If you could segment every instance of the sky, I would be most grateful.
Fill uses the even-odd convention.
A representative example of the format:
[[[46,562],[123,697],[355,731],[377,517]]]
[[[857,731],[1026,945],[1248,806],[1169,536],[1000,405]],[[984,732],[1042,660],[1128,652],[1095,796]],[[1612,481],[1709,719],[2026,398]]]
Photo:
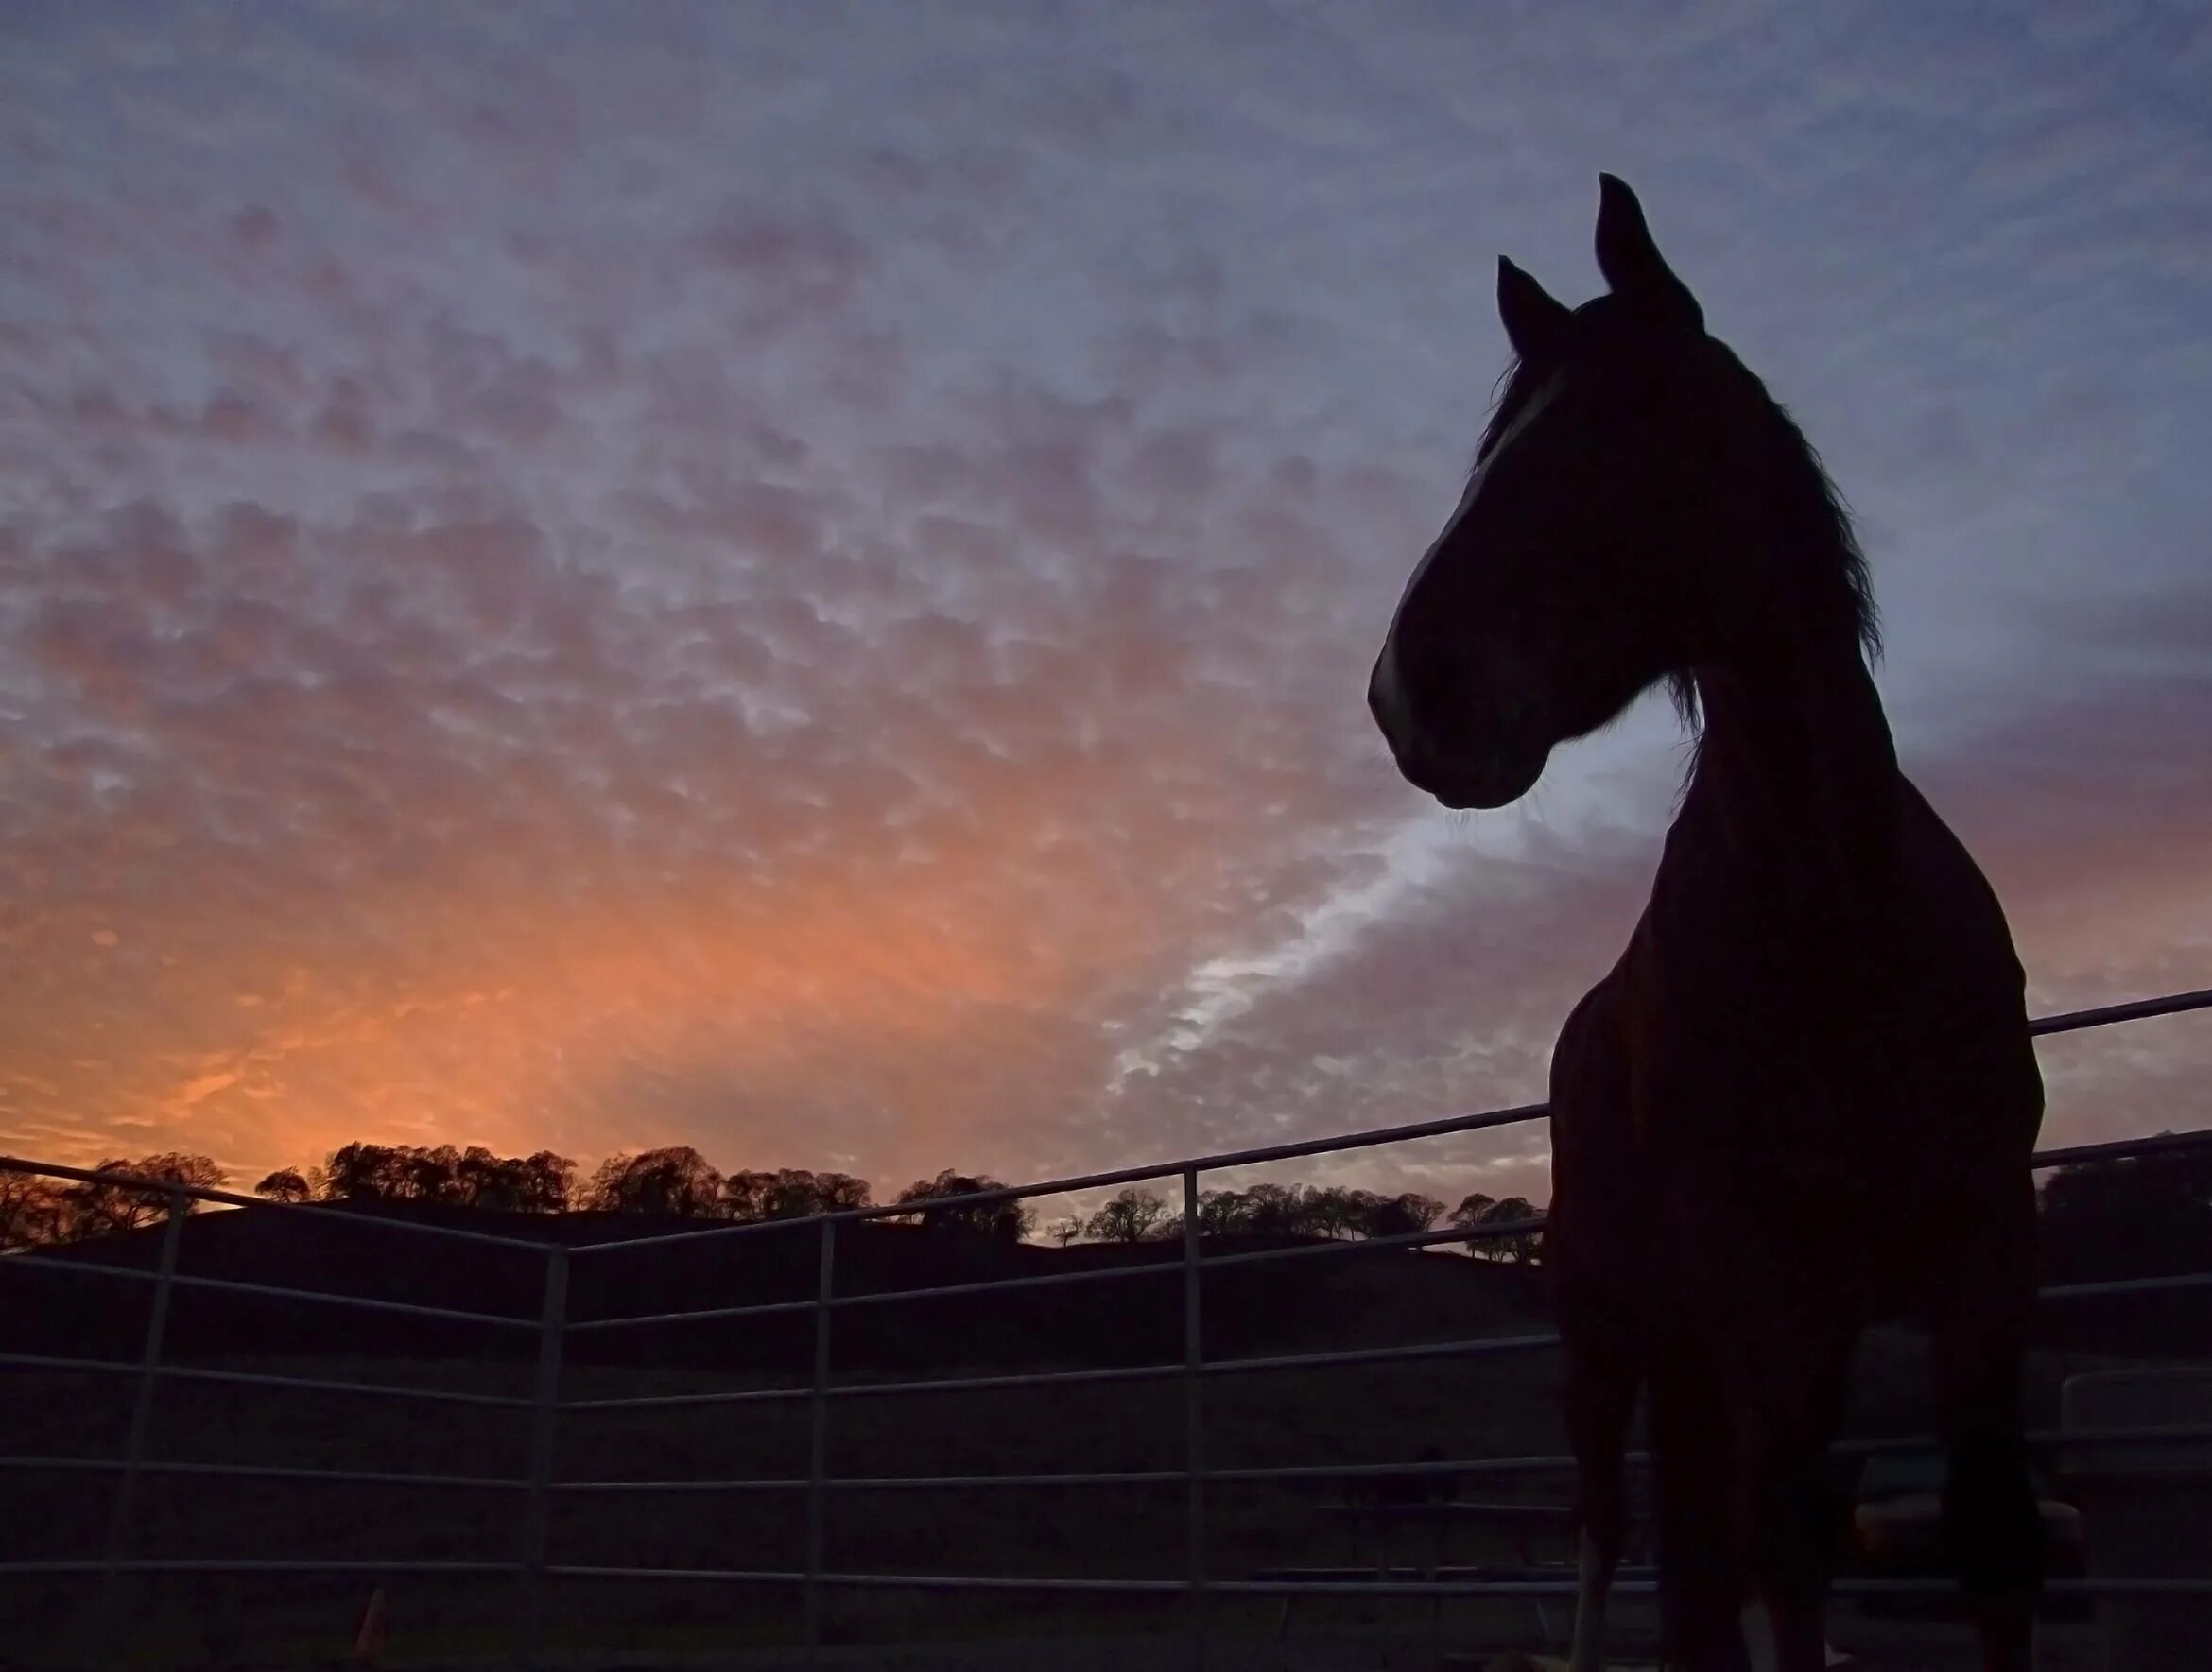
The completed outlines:
[[[1557,755],[1536,794],[1503,813],[1447,815],[1399,780],[1363,706],[1366,675],[1411,564],[1451,509],[1506,353],[1492,298],[1501,250],[1572,302],[1591,294],[1598,171],[1624,174],[1719,335],[1796,414],[1858,513],[1889,636],[1878,678],[1907,768],[1979,855],[2008,906],[2037,1012],[2212,985],[2212,475],[2211,17],[2201,5],[1315,4],[239,7],[14,1],[0,36],[0,1148],[71,1164],[177,1148],[209,1152],[245,1181],[354,1138],[572,1154],[691,1143],[724,1167],[838,1167],[892,1189],[948,1165],[1019,1181],[1470,1112],[1539,1097],[1556,1027],[1635,921],[1685,756],[1664,701]],[[2212,1125],[2212,1018],[2178,1017],[2047,1045],[2053,1142]],[[1540,1127],[1305,1168],[1378,1188],[1546,1195]]]

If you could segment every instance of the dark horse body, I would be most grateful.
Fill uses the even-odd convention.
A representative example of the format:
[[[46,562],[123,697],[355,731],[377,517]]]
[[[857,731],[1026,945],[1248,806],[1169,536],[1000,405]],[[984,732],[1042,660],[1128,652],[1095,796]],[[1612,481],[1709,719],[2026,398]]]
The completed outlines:
[[[1821,1611],[1840,1508],[1823,1484],[1857,1339],[1869,1321],[1904,1313],[1927,1325],[1950,1470],[1945,1529],[1993,1668],[2026,1668],[2041,1550],[2017,1402],[2035,1263],[2031,1157],[2043,1109],[2017,959],[1997,901],[1970,856],[1900,771],[1863,653],[1874,629],[1863,563],[1809,448],[1748,371],[1703,332],[1702,311],[1657,254],[1633,195],[1606,181],[1598,250],[1613,293],[1571,313],[1504,263],[1500,306],[1518,356],[1460,511],[1415,574],[1376,668],[1370,702],[1407,777],[1450,805],[1501,806],[1534,784],[1553,745],[1599,727],[1662,679],[1704,723],[1696,763],[1644,913],[1623,956],[1563,1027],[1552,1066],[1553,1192],[1545,1247],[1559,1306],[1583,1548],[1577,1672],[1597,1665],[1605,1586],[1620,1548],[1623,1455],[1638,1391],[1646,1392],[1659,1531],[1663,1626],[1671,1663],[1702,1669],[1746,1664],[1742,1610],[1756,1603],[1786,1672],[1823,1665]]]

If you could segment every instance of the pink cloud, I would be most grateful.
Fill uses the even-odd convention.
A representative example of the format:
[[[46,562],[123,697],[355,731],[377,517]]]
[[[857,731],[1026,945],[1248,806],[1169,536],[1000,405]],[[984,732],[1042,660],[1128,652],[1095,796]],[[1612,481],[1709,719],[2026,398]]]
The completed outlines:
[[[1559,1019],[1625,936],[1653,858],[1665,746],[1620,783],[1606,745],[1562,758],[1557,784],[1633,817],[1525,828],[1513,860],[1485,858],[1395,780],[1358,700],[1373,641],[1462,468],[1498,353],[1482,289],[1507,227],[1586,265],[1587,142],[1560,112],[1558,64],[1628,111],[1654,65],[1798,52],[1774,83],[1822,90],[1823,161],[1802,181],[1740,159],[1802,151],[1772,89],[1662,126],[1688,259],[1714,269],[1713,317],[1834,408],[1832,459],[1887,528],[1886,595],[1938,662],[1989,621],[2029,622],[2034,645],[1957,670],[1959,712],[1899,708],[1904,740],[1951,738],[1918,766],[2000,881],[2045,1004],[2202,983],[2195,592],[2170,558],[2068,567],[2069,515],[2106,530],[2186,493],[2169,441],[2203,427],[2186,377],[2202,326],[2113,275],[2167,267],[2202,184],[2146,165],[2176,146],[2155,113],[2095,127],[2097,168],[2012,170],[2003,212],[1889,193],[1885,110],[1910,109],[1973,156],[2006,155],[2065,66],[1928,43],[1925,57],[1771,43],[1723,12],[1616,40],[1560,20],[1487,43],[1418,26],[1320,46],[1255,13],[1226,32],[1180,13],[1144,43],[994,22],[959,95],[917,74],[892,30],[737,40],[713,11],[521,34],[460,14],[361,21],[341,49],[295,20],[216,76],[189,31],[56,32],[40,78],[0,76],[0,105],[30,112],[0,221],[0,347],[26,400],[1,407],[0,936],[27,976],[0,1020],[0,1129],[95,1157],[120,1144],[209,1148],[248,1171],[356,1135],[600,1148],[685,1140],[732,1164],[844,1164],[896,1181],[955,1161],[1028,1174],[1441,1113],[1532,1094]],[[2151,1046],[2100,1041],[2052,1070],[2080,1129],[2182,1123],[2205,1045],[2178,1024]],[[1518,1136],[1452,1157],[1539,1196],[1541,1157]],[[116,96],[132,54],[203,101]],[[1449,1167],[1410,1155],[1359,1164],[1430,1187]],[[2144,230],[2114,232],[2093,199],[2123,196]],[[1961,66],[2004,95],[1956,109]],[[1448,106],[1467,119],[1427,135],[1406,112]],[[1407,826],[1438,870],[1399,876]]]

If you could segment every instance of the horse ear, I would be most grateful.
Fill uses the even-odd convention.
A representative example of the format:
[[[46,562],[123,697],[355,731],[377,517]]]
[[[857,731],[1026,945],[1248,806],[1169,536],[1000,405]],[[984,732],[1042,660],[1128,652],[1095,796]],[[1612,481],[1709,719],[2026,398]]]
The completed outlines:
[[[1535,279],[1501,254],[1498,261],[1497,300],[1501,321],[1515,354],[1525,362],[1544,358],[1563,337],[1571,311],[1549,295]]]
[[[1596,254],[1600,270],[1614,293],[1656,305],[1702,329],[1702,308],[1658,250],[1636,196],[1616,175],[1600,174],[1600,200],[1596,228]]]

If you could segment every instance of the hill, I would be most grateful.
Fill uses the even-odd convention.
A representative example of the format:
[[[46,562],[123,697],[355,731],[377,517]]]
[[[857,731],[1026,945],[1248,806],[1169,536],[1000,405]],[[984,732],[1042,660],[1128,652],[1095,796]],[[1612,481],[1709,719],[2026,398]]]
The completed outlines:
[[[974,1361],[1118,1364],[1179,1361],[1183,1354],[1180,1243],[1015,1245],[872,1220],[839,1227],[833,1285],[838,1297],[922,1293],[986,1282],[1136,1267],[1129,1278],[838,1310],[834,1328],[839,1367],[908,1371]],[[544,1259],[530,1250],[409,1234],[372,1221],[397,1218],[582,1247],[698,1229],[697,1221],[606,1214],[528,1215],[385,1204],[324,1214],[246,1211],[195,1215],[181,1232],[178,1270],[182,1275],[536,1320],[543,1302]],[[1444,1253],[1339,1244],[1335,1254],[1221,1267],[1203,1276],[1202,1310],[1208,1356],[1273,1353],[1541,1329],[1547,1307],[1537,1272]],[[567,1315],[571,1322],[812,1301],[819,1282],[819,1232],[804,1223],[586,1254],[572,1260]],[[247,1351],[264,1353],[524,1358],[536,1353],[533,1334],[460,1321],[183,1285],[174,1294],[170,1350],[184,1356]],[[99,1267],[155,1268],[164,1231],[152,1226],[44,1251],[50,1258],[89,1268],[82,1279],[0,1263],[0,1330],[24,1352],[128,1358],[141,1347],[147,1284],[93,1274]],[[806,1311],[571,1332],[565,1352],[576,1362],[683,1366],[796,1376],[811,1363],[813,1324]],[[1268,1248],[1325,1247],[1306,1237],[1210,1236],[1208,1258]]]

